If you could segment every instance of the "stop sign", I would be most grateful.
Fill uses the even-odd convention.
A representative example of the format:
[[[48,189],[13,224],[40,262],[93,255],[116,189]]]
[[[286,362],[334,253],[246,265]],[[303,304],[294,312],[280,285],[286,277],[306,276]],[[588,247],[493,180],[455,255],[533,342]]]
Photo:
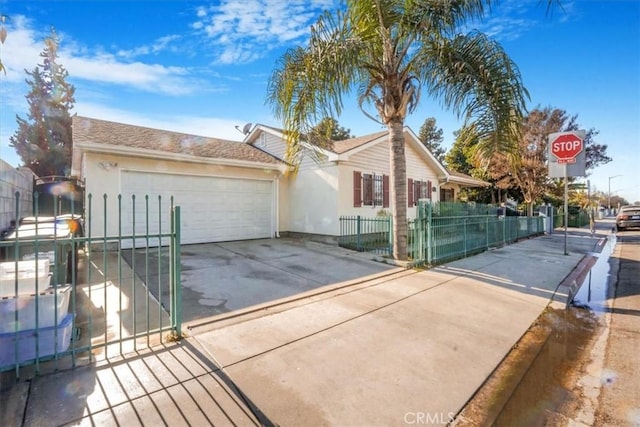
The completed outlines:
[[[551,141],[551,153],[558,159],[558,163],[571,163],[575,158],[583,149],[583,139],[573,132],[567,132],[563,133],[557,134],[556,138]]]

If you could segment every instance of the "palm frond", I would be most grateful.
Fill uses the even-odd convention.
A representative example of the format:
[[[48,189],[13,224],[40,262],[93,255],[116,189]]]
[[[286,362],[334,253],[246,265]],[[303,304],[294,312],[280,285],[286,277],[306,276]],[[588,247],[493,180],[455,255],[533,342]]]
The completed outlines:
[[[422,58],[420,62],[424,65],[423,76],[432,95],[438,97],[447,108],[451,108],[464,118],[466,124],[475,124],[469,128],[476,132],[480,142],[477,149],[479,154],[489,157],[495,152],[516,153],[519,128],[526,106],[528,94],[522,83],[521,76],[517,67],[498,43],[487,38],[484,34],[475,32],[465,35],[458,35],[452,39],[442,38],[434,38],[417,56]]]
[[[333,15],[325,12],[312,28],[310,40],[307,46],[294,48],[287,51],[275,68],[269,80],[267,102],[273,106],[275,116],[282,121],[287,139],[287,161],[295,166],[299,163],[301,151],[300,138],[322,119],[328,117],[337,117],[341,114],[343,106],[342,97],[361,76],[358,65],[362,51],[362,42],[358,34],[353,33],[348,17],[342,11]]]

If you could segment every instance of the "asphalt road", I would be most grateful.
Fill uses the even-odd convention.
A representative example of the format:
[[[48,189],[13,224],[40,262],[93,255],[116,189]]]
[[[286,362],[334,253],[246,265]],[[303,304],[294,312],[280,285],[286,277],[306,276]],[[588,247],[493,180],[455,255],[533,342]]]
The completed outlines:
[[[613,288],[613,302],[611,306],[608,339],[603,357],[601,381],[602,387],[597,400],[594,425],[640,426],[640,230],[635,229],[617,233],[618,244],[611,260],[619,265],[613,267],[612,271],[617,279]]]

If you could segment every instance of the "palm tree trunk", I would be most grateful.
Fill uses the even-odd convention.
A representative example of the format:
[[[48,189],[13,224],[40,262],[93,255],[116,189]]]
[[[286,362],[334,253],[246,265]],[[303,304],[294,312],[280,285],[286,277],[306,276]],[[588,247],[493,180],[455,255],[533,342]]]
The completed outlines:
[[[403,125],[402,121],[393,121],[388,124],[390,144],[390,179],[392,186],[390,193],[393,222],[393,257],[397,260],[407,260],[407,188],[406,165]]]

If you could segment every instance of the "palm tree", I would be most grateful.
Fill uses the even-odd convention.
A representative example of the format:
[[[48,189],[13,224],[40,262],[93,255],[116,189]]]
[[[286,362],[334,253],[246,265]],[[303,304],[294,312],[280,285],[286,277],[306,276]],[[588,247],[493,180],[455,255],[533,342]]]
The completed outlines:
[[[417,106],[423,91],[465,119],[466,137],[480,140],[478,153],[513,152],[519,124],[523,116],[527,94],[516,66],[498,43],[476,31],[461,33],[462,24],[483,16],[491,0],[347,0],[346,7],[333,13],[325,12],[312,28],[308,46],[292,48],[283,55],[270,78],[268,89],[268,102],[273,106],[276,117],[282,121],[287,139],[289,161],[295,162],[301,154],[300,136],[305,134],[322,118],[339,116],[343,107],[343,96],[357,88],[359,106],[365,115],[387,126],[389,132],[391,172],[391,202],[393,221],[393,257],[399,260],[407,260],[407,188],[404,137],[403,131],[405,119]]]

